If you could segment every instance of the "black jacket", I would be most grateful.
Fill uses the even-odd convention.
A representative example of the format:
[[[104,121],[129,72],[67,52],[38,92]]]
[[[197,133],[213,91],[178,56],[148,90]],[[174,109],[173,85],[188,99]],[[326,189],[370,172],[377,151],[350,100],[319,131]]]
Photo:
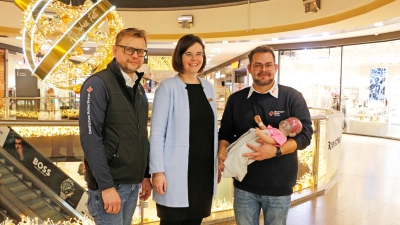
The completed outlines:
[[[87,79],[81,89],[80,122],[80,135],[82,147],[84,151],[86,169],[85,178],[88,183],[88,188],[103,190],[114,186],[114,184],[131,183],[139,183],[143,181],[144,176],[149,177],[148,171],[146,173],[148,159],[149,147],[147,130],[148,116],[148,101],[144,89],[140,84],[140,80],[143,74],[137,72],[138,78],[133,88],[127,87],[122,74],[114,59],[105,69]]]

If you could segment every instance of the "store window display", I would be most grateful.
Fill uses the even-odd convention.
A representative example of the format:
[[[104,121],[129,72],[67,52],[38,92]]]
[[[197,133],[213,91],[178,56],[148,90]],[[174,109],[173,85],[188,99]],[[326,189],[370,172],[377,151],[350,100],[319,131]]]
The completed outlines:
[[[280,69],[280,84],[292,87],[300,91],[303,95],[309,107],[324,108],[332,108],[332,103],[338,109],[339,98],[335,99],[336,97],[331,93],[340,90],[340,73],[341,51],[341,47],[335,47],[333,48],[307,49],[284,51],[280,51],[280,58],[281,62]]]
[[[358,134],[389,137],[400,138],[400,108],[398,102],[400,102],[400,56],[399,52],[400,48],[400,41],[366,44],[343,47],[343,63],[342,86],[342,108],[346,109],[346,118],[347,126],[344,131]]]

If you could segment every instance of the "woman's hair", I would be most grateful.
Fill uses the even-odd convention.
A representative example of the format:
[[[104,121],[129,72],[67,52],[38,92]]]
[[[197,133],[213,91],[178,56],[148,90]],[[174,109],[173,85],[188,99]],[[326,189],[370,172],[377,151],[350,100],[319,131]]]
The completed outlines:
[[[192,34],[188,34],[180,38],[174,50],[172,57],[172,66],[175,71],[179,73],[184,73],[184,67],[182,61],[182,56],[187,50],[189,48],[196,43],[198,43],[202,46],[203,50],[203,60],[202,65],[198,72],[198,73],[202,73],[204,68],[206,64],[205,47],[205,46],[201,38]]]

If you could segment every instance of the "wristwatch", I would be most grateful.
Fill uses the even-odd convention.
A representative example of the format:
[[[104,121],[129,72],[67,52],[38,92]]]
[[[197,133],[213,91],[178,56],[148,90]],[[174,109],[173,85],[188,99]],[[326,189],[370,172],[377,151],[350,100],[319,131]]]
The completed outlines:
[[[275,157],[281,157],[282,155],[282,153],[280,147],[276,147],[277,149]]]
[[[68,178],[69,179],[64,180],[61,185],[60,190],[60,197],[64,200],[65,200],[69,197],[71,197],[74,193],[74,181],[72,179]]]

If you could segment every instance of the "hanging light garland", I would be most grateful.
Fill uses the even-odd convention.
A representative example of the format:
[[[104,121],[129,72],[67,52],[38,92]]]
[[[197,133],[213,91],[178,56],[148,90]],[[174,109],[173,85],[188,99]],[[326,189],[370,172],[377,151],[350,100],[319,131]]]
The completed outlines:
[[[79,6],[72,6],[56,0],[15,0],[15,4],[24,12],[24,18],[22,24],[23,48],[25,57],[32,72],[46,83],[63,90],[72,90],[76,91],[87,77],[95,72],[105,68],[108,63],[112,60],[112,47],[114,43],[116,34],[123,29],[123,22],[115,10],[115,6],[106,0],[98,0],[95,4],[90,0],[86,0],[84,4]],[[88,41],[97,43],[96,52],[84,61],[80,62],[72,61],[70,57],[83,54],[82,45]],[[102,24],[107,20],[107,25]]]

